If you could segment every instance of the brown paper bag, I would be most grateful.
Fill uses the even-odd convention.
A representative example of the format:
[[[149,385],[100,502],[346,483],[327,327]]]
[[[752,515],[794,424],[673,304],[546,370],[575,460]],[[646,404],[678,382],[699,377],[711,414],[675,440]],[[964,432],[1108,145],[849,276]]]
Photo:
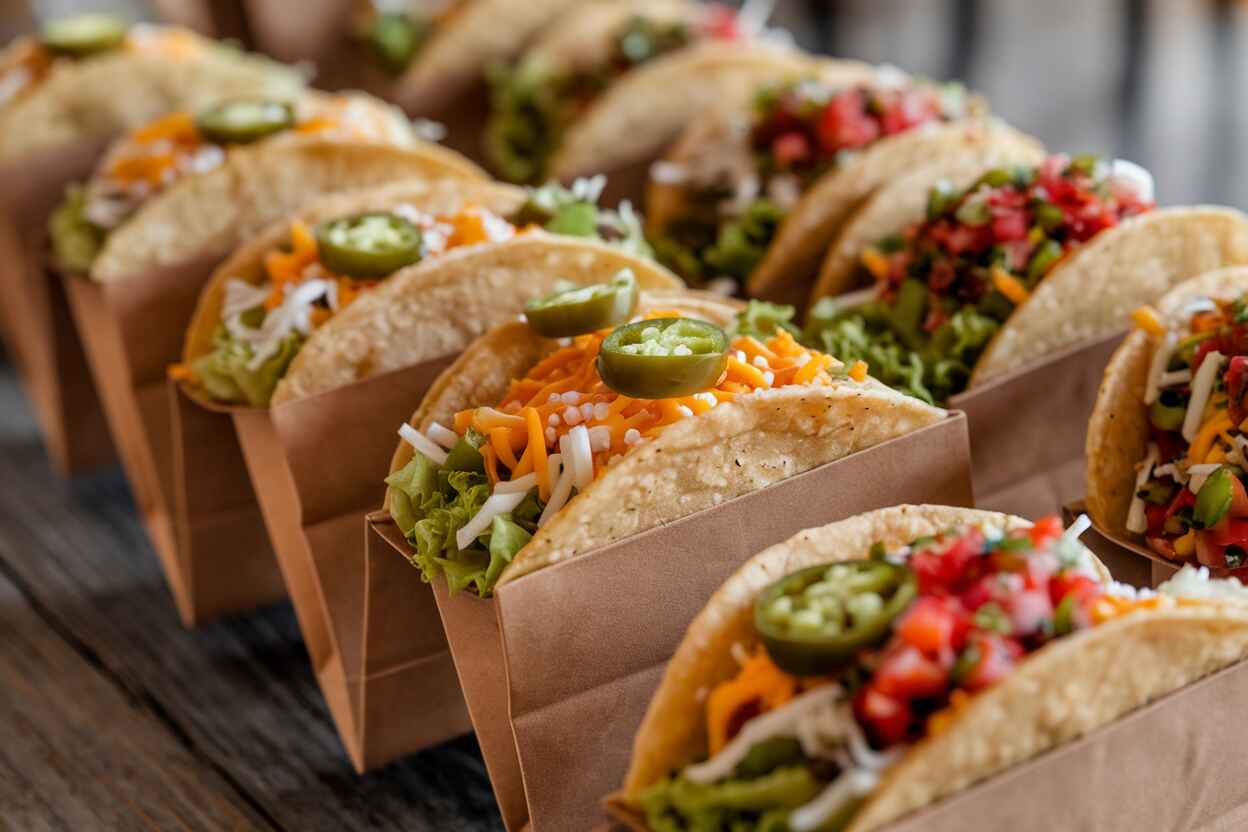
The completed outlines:
[[[384,478],[396,445],[396,428],[407,421],[430,385],[452,360],[449,356],[269,409],[229,407],[259,507],[292,600],[316,674],[349,756],[360,772],[464,731],[466,720],[448,720],[447,709],[463,715],[462,701],[428,587],[416,587],[406,599],[378,597],[374,638],[386,633],[393,643],[378,642],[367,674],[364,667],[366,556],[360,534],[363,519],[385,496]],[[371,676],[379,689],[369,698],[378,710],[371,724],[385,727],[371,738],[382,747],[372,748],[363,730],[362,701]],[[421,709],[397,708],[402,719],[383,720],[382,704],[398,705],[415,690],[424,690]],[[429,667],[438,666],[444,688],[438,689]],[[197,435],[187,432],[180,440],[190,446],[200,443]]]
[[[1076,346],[951,399],[948,407],[965,412],[969,423],[977,506],[1032,518],[1060,512],[1064,504],[1084,494],[1085,436],[1105,365],[1125,334],[1120,333]]]
[[[244,548],[256,540],[235,528],[209,538],[202,527],[194,532],[197,545],[213,552],[212,569],[189,569],[180,558],[175,518],[175,457],[172,440],[175,409],[170,407],[166,378],[167,367],[181,357],[182,339],[202,286],[225,253],[212,253],[187,262],[117,282],[100,284],[74,274],[62,276],[115,443],[146,529],[160,559],[184,623],[191,626],[220,615],[252,609],[258,604],[281,596],[274,571],[262,562],[268,552]],[[205,482],[218,476],[204,469]]]
[[[52,462],[61,475],[70,476],[113,461],[115,455],[89,370],[58,279],[48,271],[48,218],[63,197],[66,185],[89,174],[96,159],[106,146],[108,140],[95,138],[0,165],[0,333],[31,401]]]
[[[1099,832],[1140,832],[1144,830],[1237,830],[1248,828],[1248,782],[1238,773],[1246,736],[1240,716],[1248,688],[1248,663],[1240,663],[1176,692],[1085,737],[1004,772],[924,810],[881,828],[880,832],[1049,832],[1056,830],[1095,830]],[[611,815],[628,828],[645,832],[643,819],[626,811],[612,799]]]
[[[947,420],[683,519],[535,573],[499,588],[495,600],[486,601],[464,594],[450,596],[441,580],[433,586],[470,713],[507,827],[516,830],[531,822],[533,830],[585,829],[602,820],[597,801],[622,780],[632,739],[664,666],[690,622],[716,588],[747,558],[800,530],[900,502],[973,504],[965,416],[953,413]],[[405,554],[409,547],[392,523],[374,517],[373,530]]]

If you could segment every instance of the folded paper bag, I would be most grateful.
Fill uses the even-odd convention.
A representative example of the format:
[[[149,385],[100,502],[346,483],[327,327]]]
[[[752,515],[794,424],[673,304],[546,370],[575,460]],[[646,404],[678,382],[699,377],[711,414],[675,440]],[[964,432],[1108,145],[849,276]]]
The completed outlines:
[[[111,283],[96,283],[80,275],[66,274],[62,277],[110,429],[146,529],[161,562],[184,623],[195,626],[217,616],[250,610],[281,597],[280,584],[270,553],[242,548],[255,540],[230,532],[217,540],[216,579],[208,587],[196,584],[177,543],[174,435],[175,409],[170,406],[166,368],[180,357],[183,337],[201,288],[224,254],[216,252]],[[240,566],[250,580],[224,580],[232,566]]]
[[[408,419],[431,384],[453,359],[447,356],[267,409],[241,407],[219,408],[231,415],[263,520],[284,577],[317,675],[344,743],[358,770],[387,761],[384,754],[369,748],[359,719],[363,687],[368,681],[363,662],[366,552],[359,531],[368,512],[384,500],[384,480],[396,443],[394,428]],[[427,671],[427,663],[441,657],[451,684],[443,696],[423,682],[431,704],[463,703],[452,674],[447,648],[428,587],[420,587],[398,608],[404,620],[417,616],[410,629],[391,627],[394,643],[383,648],[390,657],[386,668],[376,665],[380,653],[375,650],[373,676],[387,676],[386,685],[399,686]],[[442,720],[435,706],[414,713],[409,709],[388,723],[387,754],[402,755],[454,735],[465,726]],[[189,434],[183,442],[194,446],[198,438]]]
[[[435,594],[467,703],[507,827],[515,830],[530,822],[535,831],[589,828],[602,819],[598,801],[622,779],[632,738],[664,666],[693,617],[723,580],[751,555],[806,528],[899,502],[973,503],[965,416],[954,413],[945,420],[682,519],[534,573],[498,589],[495,600],[448,594],[443,581],[434,581]],[[387,537],[404,556],[411,550],[393,525],[373,519],[374,532]]]
[[[1031,518],[1060,512],[1064,504],[1083,495],[1085,462],[1085,435],[1105,366],[1125,334],[1117,334],[1080,344],[951,398],[949,407],[967,414],[974,467],[974,481],[978,507]]]
[[[1239,715],[1248,692],[1248,663],[1241,662],[1161,699],[1105,727],[1027,763],[1009,769],[946,800],[881,828],[879,832],[1048,832],[1055,830],[1083,830],[1099,832],[1137,832],[1150,830],[1237,830],[1248,828],[1248,782],[1238,772],[1248,734]],[[606,802],[614,819],[630,830],[648,832],[643,819],[623,804],[616,793]]]
[[[49,271],[48,219],[63,197],[67,184],[88,175],[107,141],[96,138],[0,164],[0,332],[24,388],[31,401],[53,466],[64,476],[79,474],[113,461],[116,455],[60,281]]]

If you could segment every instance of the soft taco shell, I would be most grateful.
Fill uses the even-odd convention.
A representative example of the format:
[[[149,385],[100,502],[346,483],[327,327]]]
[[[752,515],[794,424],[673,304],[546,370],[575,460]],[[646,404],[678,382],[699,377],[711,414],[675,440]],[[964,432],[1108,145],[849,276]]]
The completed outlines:
[[[309,135],[285,135],[231,149],[224,164],[203,174],[185,177],[145,203],[134,216],[110,234],[92,268],[91,277],[101,282],[120,280],[149,268],[182,262],[208,251],[228,252],[239,241],[324,194],[414,178],[483,181],[488,177],[480,168],[455,152],[415,138],[406,128],[395,133],[405,137],[397,143],[339,139]],[[398,112],[370,97],[355,95],[351,106],[374,110],[397,126],[407,124]]]
[[[1146,454],[1151,431],[1146,407],[1143,402],[1152,355],[1157,341],[1144,330],[1132,330],[1115,352],[1105,370],[1087,433],[1086,509],[1098,528],[1122,539],[1134,537],[1124,526],[1134,490],[1136,467]],[[1184,325],[1182,310],[1193,300],[1200,298],[1233,299],[1248,291],[1248,267],[1232,267],[1207,273],[1178,285],[1154,305],[1167,326]]]
[[[809,301],[812,306],[821,297],[841,294],[860,287],[856,280],[862,251],[888,235],[897,233],[925,218],[929,192],[933,187],[946,182],[957,191],[969,187],[986,171],[1006,165],[1034,166],[1043,161],[1045,154],[1041,145],[1008,129],[991,129],[986,131],[982,142],[969,142],[962,154],[944,160],[922,165],[883,184],[844,222],[826,254]]]
[[[919,742],[891,769],[850,826],[850,832],[875,829],[985,778],[1099,728],[1149,702],[1248,656],[1248,608],[1226,606],[1203,608],[1190,607],[1130,615],[1054,642],[1028,658],[1003,682],[973,697],[943,733]],[[866,557],[873,541],[896,545],[961,524],[991,524],[1006,528],[1031,525],[1020,518],[983,511],[934,506],[901,506],[877,511],[804,532],[755,556],[725,583],[691,625],[667,670],[639,730],[625,787],[625,800],[634,805],[644,788],[693,761],[705,748],[703,692],[736,674],[733,644],[749,647],[755,642],[752,617],[754,599],[771,582],[797,569],[822,563]]]
[[[233,279],[260,286],[268,279],[263,262],[268,253],[290,242],[290,226],[295,218],[310,226],[331,219],[372,211],[388,211],[400,206],[408,206],[424,213],[436,215],[447,214],[475,205],[505,216],[516,211],[527,201],[527,192],[522,188],[501,183],[469,181],[413,179],[379,187],[328,195],[301,209],[298,216],[277,221],[239,247],[215,272],[203,291],[188,330],[182,360],[188,364],[213,351],[214,335],[221,321],[226,283]]]
[[[185,41],[181,49],[122,49],[72,61],[57,61],[48,75],[38,86],[0,109],[0,159],[12,158],[40,150],[136,128],[166,113],[179,110],[196,111],[228,98],[249,97],[292,99],[298,96],[305,82],[302,72],[257,55],[246,54],[185,30],[144,26]]]
[[[591,486],[571,500],[518,554],[501,576],[500,584],[585,552],[672,521],[928,425],[942,419],[946,413],[869,380],[860,384],[847,381],[828,387],[783,387],[767,395],[742,396],[695,418],[682,420],[613,463]],[[510,378],[523,374],[533,362],[520,363],[555,348],[553,343],[518,330],[476,343],[429,393],[413,421],[420,429],[468,407],[494,403],[502,395]],[[410,458],[410,450],[400,447],[394,463],[398,468]]]
[[[1070,346],[1112,334],[1125,326],[1129,313],[1142,304],[1153,303],[1182,281],[1212,270],[1248,262],[1248,216],[1235,209],[1212,206],[1162,208],[1130,219],[1075,249],[1033,289],[1029,298],[1016,308],[979,358],[969,383],[971,388]]]
[[[800,305],[807,300],[810,285],[819,271],[820,261],[847,221],[872,193],[898,176],[920,165],[954,164],[971,154],[992,152],[1007,156],[1035,157],[1043,148],[1037,141],[995,119],[967,119],[920,128],[876,141],[842,167],[824,175],[802,195],[801,200],[781,225],[764,258],[746,282],[750,295]]]
[[[530,231],[503,242],[466,246],[406,268],[360,298],[313,333],[295,357],[273,395],[274,404],[336,388],[382,373],[463,351],[476,338],[493,327],[519,316],[527,300],[553,292],[561,281],[571,281],[586,285],[605,282],[623,269],[630,269],[643,289],[670,289],[680,286],[679,280],[653,261],[640,258],[600,242]]]

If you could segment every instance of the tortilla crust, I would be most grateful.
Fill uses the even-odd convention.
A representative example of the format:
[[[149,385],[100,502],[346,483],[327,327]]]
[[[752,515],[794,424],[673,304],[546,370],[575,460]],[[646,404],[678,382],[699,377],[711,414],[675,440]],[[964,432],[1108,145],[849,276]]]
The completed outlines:
[[[641,288],[671,289],[680,286],[679,280],[653,261],[636,257],[604,243],[532,231],[498,243],[465,246],[402,270],[364,295],[313,333],[297,354],[274,394],[274,404],[340,387],[362,379],[465,350],[473,340],[495,326],[517,317],[528,300],[554,291],[558,283],[569,280],[586,285],[605,282],[623,269],[632,270]]]
[[[945,124],[923,127],[879,140],[857,155],[851,163],[827,173],[808,189],[780,227],[762,262],[758,265],[746,283],[752,296],[798,305],[817,298],[808,289],[818,273],[821,259],[844,225],[871,194],[902,173],[923,164],[950,164],[992,145],[1009,154],[1035,154],[1040,148],[1039,142],[994,119],[964,119]]]
[[[306,81],[300,71],[258,55],[240,53],[187,30],[178,29],[178,36],[187,38],[194,54],[180,61],[161,53],[132,50],[111,51],[79,60],[56,62],[48,76],[34,89],[0,109],[0,158],[7,159],[89,138],[94,138],[138,127],[166,113],[179,110],[197,111],[225,99],[245,96],[292,99],[298,96]],[[175,27],[157,27],[165,31]]]
[[[989,129],[980,142],[968,143],[960,155],[923,165],[879,186],[843,224],[827,252],[810,298],[811,306],[822,297],[842,294],[865,285],[858,282],[860,258],[864,249],[925,219],[929,192],[936,185],[946,182],[956,190],[966,189],[988,170],[1006,165],[1036,166],[1045,158],[1045,151],[1038,142],[1009,129]]]
[[[808,73],[812,59],[796,51],[762,44],[738,44],[707,41],[667,54],[630,71],[609,87],[565,132],[550,164],[550,175],[560,181],[611,170],[658,156],[666,145],[677,138],[683,126],[695,116],[730,101],[744,102],[758,86]]]
[[[185,177],[146,202],[135,215],[110,234],[91,271],[91,278],[101,282],[122,280],[150,268],[178,263],[210,251],[229,252],[238,242],[316,198],[329,193],[384,184],[414,178],[483,181],[488,178],[482,170],[455,151],[414,138],[405,126],[399,143],[328,138],[311,135],[289,135],[231,149],[224,164],[203,174]],[[399,112],[375,99],[355,94],[357,106],[380,109],[393,123],[408,125]]]
[[[1133,494],[1137,465],[1145,456],[1150,435],[1149,418],[1143,400],[1150,363],[1158,342],[1149,333],[1138,329],[1132,331],[1115,352],[1106,368],[1089,425],[1086,443],[1087,473],[1085,507],[1097,527],[1122,540],[1137,537],[1126,529],[1125,522]],[[1182,311],[1190,301],[1200,298],[1233,299],[1248,290],[1248,267],[1231,267],[1206,273],[1180,284],[1154,305],[1167,326],[1183,325]]]
[[[891,768],[851,825],[850,832],[876,829],[957,791],[1105,725],[1154,700],[1248,656],[1248,608],[1231,604],[1138,612],[1053,642],[1030,656],[1005,681],[973,697],[944,733],[922,740]],[[753,644],[752,607],[757,594],[771,582],[803,566],[863,557],[876,539],[895,546],[958,524],[989,523],[1008,528],[1030,525],[1022,519],[980,511],[932,506],[900,506],[874,512],[805,532],[754,557],[729,579],[690,626],[642,722],[626,782],[626,799],[634,805],[644,788],[692,761],[704,747],[703,702],[698,695],[737,673],[732,644]]]
[[[394,87],[393,98],[423,113],[436,113],[450,106],[465,90],[482,77],[483,67],[514,57],[537,32],[574,4],[574,0],[473,0],[465,9],[456,13],[446,25],[438,29]]]
[[[494,404],[501,400],[513,379],[522,377],[545,356],[557,349],[557,342],[540,336],[524,322],[512,321],[494,328],[476,340],[433,384],[410,421],[418,429],[427,430],[431,423],[450,424],[456,412],[473,407]],[[642,314],[652,310],[672,310],[725,327],[729,327],[744,304],[739,301],[702,291],[682,289],[647,289],[641,293],[638,309]],[[391,472],[399,470],[411,460],[414,450],[405,442],[400,442],[392,459]]]
[[[1143,304],[1153,303],[1181,282],[1214,269],[1248,263],[1248,216],[1237,210],[1213,205],[1158,209],[1130,219],[1075,249],[1033,289],[1029,298],[1017,307],[988,345],[975,366],[969,385],[970,389],[1067,347],[1113,334],[1123,328],[1131,311]]]
[[[297,219],[309,226],[332,219],[370,211],[389,211],[403,204],[432,215],[449,214],[469,206],[481,207],[502,215],[514,214],[528,198],[524,189],[502,183],[466,181],[413,179],[373,188],[330,194],[300,209],[298,216],[280,219],[242,245],[216,270],[201,294],[184,344],[183,363],[189,363],[213,351],[214,334],[221,321],[226,282],[233,279],[261,286],[267,279],[264,264],[265,255],[289,243],[291,223]]]

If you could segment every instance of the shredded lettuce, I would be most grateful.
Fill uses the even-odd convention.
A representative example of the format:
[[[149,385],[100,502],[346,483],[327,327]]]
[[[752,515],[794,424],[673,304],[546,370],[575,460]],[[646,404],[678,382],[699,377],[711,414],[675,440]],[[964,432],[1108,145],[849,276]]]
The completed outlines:
[[[477,513],[492,493],[486,474],[476,470],[458,470],[438,465],[419,453],[414,453],[411,462],[387,478],[391,515],[414,550],[411,559],[427,582],[443,574],[452,593],[472,587],[480,597],[488,597],[503,570],[530,539],[543,508],[534,491],[510,513],[496,517],[488,528],[466,549],[458,549],[455,536]],[[483,437],[469,435],[479,445]]]
[[[68,186],[64,200],[49,218],[49,231],[53,250],[56,260],[62,267],[79,272],[88,272],[103,245],[107,232],[89,221],[85,215],[86,195],[83,185],[75,183]]]
[[[778,329],[784,329],[795,337],[801,337],[801,331],[792,322],[796,314],[796,307],[751,299],[745,309],[738,314],[729,333],[730,337],[748,336],[763,340],[773,337]]]
[[[659,261],[694,285],[722,276],[744,281],[764,257],[785,215],[784,211],[771,200],[763,198],[753,201],[739,216],[725,221],[718,214],[716,206],[723,194],[707,193],[702,204],[693,206],[687,215],[650,240]]]
[[[214,334],[214,350],[193,362],[191,368],[199,383],[212,398],[223,402],[244,403],[257,407],[267,407],[277,385],[302,345],[304,337],[296,331],[290,333],[281,343],[276,353],[254,369],[249,366],[254,356],[251,345],[234,337],[223,324]],[[259,308],[244,314],[243,322],[248,325],[258,325],[263,319],[264,310]]]
[[[486,149],[503,179],[513,182],[535,184],[544,177],[548,162],[558,145],[563,129],[573,111],[572,82],[556,76],[544,62],[529,60],[512,66],[496,65],[489,70],[488,75],[491,91],[491,113],[485,131]]]
[[[649,827],[657,832],[712,832],[746,830],[750,832],[786,832],[789,813],[817,797],[826,785],[817,778],[805,763],[780,767],[756,777],[734,779],[714,784],[697,784],[679,777],[666,779],[650,787],[640,798]]]

